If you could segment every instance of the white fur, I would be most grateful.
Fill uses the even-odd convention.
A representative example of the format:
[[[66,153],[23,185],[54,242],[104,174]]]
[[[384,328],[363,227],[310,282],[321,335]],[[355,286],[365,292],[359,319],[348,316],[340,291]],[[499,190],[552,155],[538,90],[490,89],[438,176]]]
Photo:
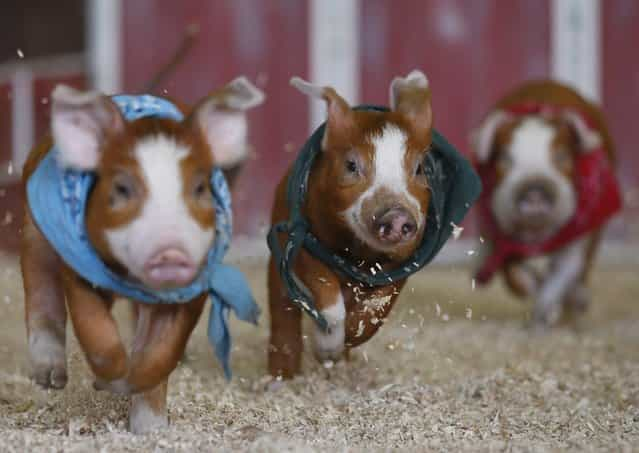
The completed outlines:
[[[131,398],[131,405],[129,415],[129,430],[135,434],[141,434],[160,429],[168,428],[168,417],[165,410],[163,413],[157,413],[151,408],[143,395],[133,395]]]
[[[339,360],[344,350],[345,332],[345,317],[346,315],[343,295],[339,292],[333,305],[320,311],[327,321],[330,329],[328,334],[316,326],[315,329],[315,352],[317,357],[321,360]]]
[[[140,215],[130,223],[119,228],[107,231],[105,236],[114,255],[121,263],[125,264],[134,276],[143,279],[145,263],[156,253],[165,248],[176,247],[183,249],[197,265],[202,262],[213,238],[214,232],[213,228],[203,229],[190,214],[183,197],[183,182],[179,162],[188,155],[189,150],[177,144],[174,140],[162,135],[145,138],[136,145],[134,153],[143,174],[147,190],[147,196]]]
[[[581,239],[565,247],[555,254],[552,259],[551,270],[539,290],[535,308],[535,321],[552,324],[558,320],[561,314],[561,304],[568,291],[574,288],[586,262],[588,239]]]
[[[412,205],[417,216],[417,224],[420,225],[423,217],[418,200],[409,192],[407,184],[408,177],[404,163],[407,149],[406,144],[407,134],[395,125],[386,125],[380,135],[372,137],[371,140],[375,150],[373,166],[374,170],[374,176],[372,184],[358,198],[351,206],[342,213],[352,230],[357,234],[360,239],[376,249],[383,248],[371,235],[365,227],[361,215],[361,211],[364,201],[371,197],[381,188],[397,194]]]
[[[512,138],[508,151],[512,162],[511,168],[502,182],[495,188],[492,199],[492,208],[500,228],[505,231],[511,233],[516,212],[515,188],[521,181],[530,177],[539,176],[552,180],[555,184],[557,189],[557,199],[552,217],[555,221],[555,227],[561,226],[574,215],[576,207],[576,195],[571,181],[556,168],[552,161],[551,144],[555,134],[555,129],[539,118],[531,117],[526,119],[513,131]]]

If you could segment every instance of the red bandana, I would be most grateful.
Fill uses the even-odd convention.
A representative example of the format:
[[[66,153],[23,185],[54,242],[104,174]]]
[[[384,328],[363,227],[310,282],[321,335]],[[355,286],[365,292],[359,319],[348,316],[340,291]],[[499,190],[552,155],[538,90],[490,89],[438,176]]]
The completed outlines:
[[[554,235],[541,243],[524,243],[516,240],[499,229],[491,209],[491,201],[495,184],[495,171],[489,164],[479,164],[475,158],[475,166],[482,180],[484,189],[478,202],[480,231],[491,248],[484,258],[476,277],[477,282],[481,284],[487,283],[498,270],[511,258],[527,258],[556,251],[579,237],[596,229],[601,226],[620,209],[622,204],[620,192],[616,177],[605,150],[602,144],[596,148],[580,153],[576,159],[576,188],[578,199],[575,216]],[[536,114],[557,113],[562,108],[548,105],[526,104],[510,107],[507,111],[515,116]],[[588,129],[595,130],[594,124],[584,113],[578,113]]]

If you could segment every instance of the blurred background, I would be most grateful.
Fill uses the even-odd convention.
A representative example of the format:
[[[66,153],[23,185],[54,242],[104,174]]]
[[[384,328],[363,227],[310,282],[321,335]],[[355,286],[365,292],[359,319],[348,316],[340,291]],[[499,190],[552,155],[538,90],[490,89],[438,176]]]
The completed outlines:
[[[245,74],[267,93],[266,104],[250,112],[250,132],[255,151],[240,177],[235,195],[236,227],[239,237],[253,239],[264,251],[263,237],[268,227],[273,188],[315,125],[322,121],[323,105],[312,103],[287,85],[292,75],[335,86],[349,101],[386,104],[390,79],[418,67],[428,75],[432,86],[436,127],[467,155],[469,133],[498,98],[519,83],[534,78],[555,78],[569,83],[602,106],[617,145],[626,209],[608,230],[609,244],[626,242],[636,238],[639,231],[639,124],[636,119],[639,106],[639,2],[633,0],[192,0],[181,2],[170,0],[2,0],[0,16],[0,250],[16,251],[21,212],[20,170],[30,147],[48,131],[49,95],[56,83],[95,88],[107,93],[142,92],[179,53],[180,59],[159,82],[154,91],[191,103],[238,75]],[[465,238],[473,237],[472,214],[466,223]]]

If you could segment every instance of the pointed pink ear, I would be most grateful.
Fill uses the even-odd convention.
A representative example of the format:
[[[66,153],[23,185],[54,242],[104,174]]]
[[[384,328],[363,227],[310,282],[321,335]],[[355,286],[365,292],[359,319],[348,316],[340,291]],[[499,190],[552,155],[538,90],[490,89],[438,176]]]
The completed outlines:
[[[99,162],[101,149],[107,137],[123,132],[125,122],[118,108],[108,97],[96,92],[91,92],[80,91],[65,85],[58,85],[53,91],[51,96],[52,100],[51,125],[54,142],[59,150],[58,160],[64,166],[82,170],[92,170],[96,168]]]
[[[475,153],[478,162],[483,163],[489,160],[495,136],[501,126],[511,120],[511,115],[501,110],[496,110],[489,114],[483,122],[480,127],[471,133],[470,141]]]
[[[431,94],[427,77],[420,70],[413,70],[405,77],[397,77],[392,80],[390,87],[390,105],[391,109],[404,115],[412,125],[415,132],[420,133],[427,134],[433,126],[433,119],[431,103]]]
[[[264,93],[256,87],[245,77],[238,77],[219,90],[204,98],[197,104],[190,117],[190,121],[199,128],[210,147],[215,159],[216,164],[222,168],[230,168],[246,158],[248,154],[247,132],[248,126],[245,112],[250,109],[261,104],[265,98]]]
[[[354,124],[353,114],[352,110],[348,104],[332,87],[315,85],[308,82],[298,77],[294,77],[290,79],[290,84],[301,92],[312,98],[321,99],[325,101],[327,105],[327,129],[324,136],[323,145],[326,149],[326,142],[330,140],[331,136],[347,129],[351,128]]]

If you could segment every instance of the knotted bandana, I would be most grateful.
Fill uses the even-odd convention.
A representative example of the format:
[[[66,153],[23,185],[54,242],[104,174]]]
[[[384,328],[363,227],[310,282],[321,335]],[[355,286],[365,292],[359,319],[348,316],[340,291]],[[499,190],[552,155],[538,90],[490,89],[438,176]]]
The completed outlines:
[[[73,170],[59,165],[56,155],[60,151],[54,146],[42,160],[27,182],[27,198],[31,213],[40,230],[68,266],[95,287],[108,290],[133,300],[145,303],[185,303],[204,293],[209,293],[212,305],[208,325],[208,336],[227,378],[231,377],[229,362],[231,339],[227,323],[229,310],[233,310],[239,319],[257,324],[259,311],[243,274],[238,270],[222,263],[223,258],[229,247],[232,234],[231,196],[222,171],[215,167],[210,178],[216,214],[216,227],[214,244],[208,253],[206,266],[189,286],[166,290],[153,290],[113,272],[100,258],[88,239],[85,221],[86,206],[95,178],[94,172]],[[139,96],[118,95],[112,97],[127,121],[148,117],[166,118],[181,122],[183,115],[173,104],[164,99],[147,95]]]

